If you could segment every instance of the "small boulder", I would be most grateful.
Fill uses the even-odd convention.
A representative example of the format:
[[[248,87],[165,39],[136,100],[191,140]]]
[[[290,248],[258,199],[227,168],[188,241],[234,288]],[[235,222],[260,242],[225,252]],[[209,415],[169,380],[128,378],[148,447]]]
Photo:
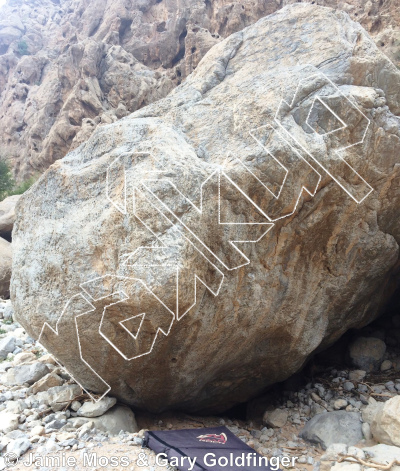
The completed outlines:
[[[386,344],[381,339],[370,337],[360,337],[350,344],[349,353],[352,363],[357,367],[368,372],[377,371],[380,367],[386,351]]]
[[[264,414],[263,419],[263,423],[268,426],[275,428],[282,428],[286,423],[288,419],[288,412],[285,410],[277,408],[277,409],[270,411],[266,411]]]
[[[337,399],[334,403],[334,409],[337,410],[345,409],[348,405],[348,402],[344,399]]]
[[[31,442],[26,438],[19,438],[15,440],[13,440],[8,444],[7,449],[7,453],[13,453],[17,455],[19,457],[23,455],[31,446]]]
[[[380,370],[383,372],[390,370],[392,368],[393,364],[390,360],[384,360],[381,365]]]
[[[34,396],[39,403],[49,405],[55,413],[65,408],[75,397],[80,395],[82,391],[81,387],[76,384],[65,384],[61,386],[56,386],[51,388],[46,391],[40,392]]]
[[[8,370],[6,380],[7,384],[12,385],[29,384],[29,385],[34,383],[50,372],[49,368],[44,364],[40,362],[36,362],[32,364],[28,364],[18,365],[13,368]]]
[[[32,436],[40,436],[44,434],[45,432],[45,428],[41,425],[36,425],[30,430],[29,435]]]
[[[340,410],[317,415],[312,418],[305,426],[299,435],[303,439],[321,446],[325,450],[331,445],[335,443],[345,443],[349,446],[355,445],[363,439],[361,417],[359,413],[355,412],[349,412]]]
[[[11,412],[5,411],[1,411],[0,414],[0,432],[5,433],[5,434],[17,429],[19,424],[19,415]]]
[[[55,432],[61,429],[67,423],[65,419],[64,420],[60,420],[56,419],[46,423],[45,427],[45,431],[46,433],[50,433]]]
[[[46,364],[56,365],[56,362],[54,358],[51,354],[46,354],[38,358],[38,362],[39,361]]]
[[[96,429],[107,432],[112,435],[118,435],[121,430],[130,433],[134,433],[139,431],[134,414],[130,408],[126,406],[119,405],[112,408],[100,417],[93,418],[92,421]]]
[[[22,195],[13,195],[6,198],[0,202],[0,236],[8,236],[12,231],[16,216],[15,212],[15,208],[17,203],[21,196]]]
[[[76,401],[73,401],[70,407],[74,412],[78,411],[82,405],[80,402],[75,400]]]
[[[0,238],[0,297],[4,298],[8,298],[10,293],[10,284],[12,268],[12,244],[1,237]]]
[[[22,352],[15,355],[13,362],[14,366],[20,365],[36,361],[36,357],[33,353],[29,352]]]
[[[13,321],[14,319],[14,311],[11,303],[9,302],[6,306],[3,312],[3,318],[8,321]]]
[[[2,360],[6,359],[8,354],[13,352],[15,350],[16,346],[16,341],[15,337],[11,336],[8,336],[0,340],[0,360]]]
[[[29,391],[33,394],[37,394],[39,392],[43,391],[47,391],[49,388],[57,386],[61,386],[64,382],[62,378],[55,373],[51,372],[46,375],[34,384],[32,386]]]
[[[371,424],[371,431],[374,438],[379,442],[384,444],[397,446],[400,447],[400,396],[396,396],[384,403],[383,407],[375,414]]]
[[[77,415],[90,418],[94,417],[98,417],[104,414],[108,410],[116,404],[116,399],[111,397],[105,397],[100,400],[96,402],[86,402],[77,410]]]

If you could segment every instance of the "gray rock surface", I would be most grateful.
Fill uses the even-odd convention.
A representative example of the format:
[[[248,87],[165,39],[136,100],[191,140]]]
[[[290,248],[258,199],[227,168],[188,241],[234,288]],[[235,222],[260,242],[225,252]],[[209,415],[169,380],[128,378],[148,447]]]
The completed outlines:
[[[6,358],[8,354],[13,352],[16,346],[16,341],[15,337],[11,336],[6,336],[0,340],[0,359],[2,360],[6,359]]]
[[[283,9],[212,47],[190,77],[167,97],[113,124],[97,128],[87,142],[53,165],[20,200],[13,241],[15,255],[12,294],[16,318],[35,339],[41,335],[41,343],[61,361],[80,383],[98,393],[107,392],[124,402],[153,411],[176,409],[211,411],[227,409],[299,370],[314,350],[332,344],[349,328],[361,327],[376,317],[396,286],[394,272],[399,256],[400,229],[395,222],[400,218],[399,166],[400,144],[400,73],[359,26],[343,13],[312,5],[298,5]],[[344,130],[321,103],[322,96],[348,123]],[[336,156],[344,142],[352,147],[343,152],[356,173]],[[205,196],[201,214],[192,204],[200,206],[200,187]],[[239,253],[229,241],[253,241],[237,244],[244,253]],[[176,289],[176,265],[179,269],[178,296]],[[292,144],[283,141],[282,132]],[[275,225],[266,233],[272,219]]]
[[[19,457],[25,453],[31,446],[29,439],[25,438],[18,438],[16,439],[11,441],[7,446],[7,453],[13,453],[17,455]]]
[[[308,422],[300,434],[301,438],[315,444],[321,445],[324,450],[334,443],[344,443],[349,446],[355,445],[360,442],[363,438],[361,418],[360,414],[355,412],[339,411],[335,411],[317,415]]]
[[[77,396],[81,395],[82,389],[76,384],[64,384],[66,385],[51,387],[46,391],[37,393],[35,397],[40,403],[48,405],[56,412],[62,410],[67,405]]]
[[[102,431],[106,431],[113,435],[118,435],[121,430],[127,432],[131,433],[139,431],[134,414],[130,408],[125,406],[117,405],[110,409],[103,415],[99,417],[95,417],[90,419],[93,423],[95,428]]]
[[[100,400],[96,402],[85,402],[77,411],[78,416],[87,417],[89,418],[101,416],[108,410],[116,404],[116,399],[111,397],[105,397]]]
[[[16,384],[22,384],[26,383],[31,385],[39,380],[50,372],[49,368],[44,364],[40,362],[36,362],[32,364],[28,364],[18,365],[11,369],[7,373],[7,383],[11,385]]]

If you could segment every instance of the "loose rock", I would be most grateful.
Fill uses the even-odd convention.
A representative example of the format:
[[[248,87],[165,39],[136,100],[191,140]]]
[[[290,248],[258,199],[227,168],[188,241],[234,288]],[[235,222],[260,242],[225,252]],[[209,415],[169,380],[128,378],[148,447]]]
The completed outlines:
[[[349,350],[350,357],[354,365],[365,371],[369,372],[378,370],[382,362],[382,360],[386,351],[386,344],[380,339],[369,337],[359,337],[350,345]]]
[[[339,411],[335,411],[315,416],[307,423],[299,435],[302,438],[312,443],[319,444],[325,450],[331,445],[338,442],[350,445],[354,445],[360,442],[363,438],[361,419],[360,414],[355,412]]]

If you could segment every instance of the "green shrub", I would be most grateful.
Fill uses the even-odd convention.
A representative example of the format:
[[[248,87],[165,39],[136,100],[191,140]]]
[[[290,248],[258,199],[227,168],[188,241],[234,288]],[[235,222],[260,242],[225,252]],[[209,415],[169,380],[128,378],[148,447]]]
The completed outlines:
[[[12,176],[11,171],[9,165],[5,162],[0,160],[0,200],[3,200],[15,186],[15,182]]]
[[[16,185],[9,191],[7,196],[15,195],[19,195],[22,194],[30,188],[36,180],[36,177],[30,177],[30,178],[26,180],[21,183]]]
[[[11,195],[18,195],[22,194],[30,188],[36,180],[38,176],[33,176],[26,180],[20,183],[16,183],[12,175],[9,165],[5,161],[0,160],[0,201]]]

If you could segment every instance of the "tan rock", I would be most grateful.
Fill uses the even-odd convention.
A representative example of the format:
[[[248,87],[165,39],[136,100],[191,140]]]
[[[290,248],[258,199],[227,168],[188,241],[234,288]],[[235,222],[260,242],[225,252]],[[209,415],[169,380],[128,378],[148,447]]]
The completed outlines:
[[[383,407],[375,414],[371,424],[371,431],[373,436],[377,442],[389,445],[400,446],[400,396],[397,396],[384,403]]]
[[[56,362],[53,356],[54,355],[49,354],[45,354],[36,359],[42,363],[56,365]]]
[[[362,370],[354,370],[349,372],[349,380],[352,381],[359,382],[363,381],[366,375],[366,371]]]
[[[45,429],[43,426],[39,425],[38,425],[34,427],[29,431],[29,435],[32,436],[40,436],[44,434],[45,433]]]
[[[288,413],[286,410],[280,409],[276,409],[274,410],[265,412],[263,418],[263,422],[264,424],[274,428],[280,428],[284,427],[287,422],[288,418]]]
[[[32,394],[35,394],[42,391],[46,391],[50,388],[56,386],[60,386],[64,383],[63,379],[53,372],[52,372],[41,378],[41,379],[31,386],[30,390]]]
[[[13,362],[14,366],[19,365],[29,363],[37,360],[36,355],[30,352],[22,352],[15,355]]]

